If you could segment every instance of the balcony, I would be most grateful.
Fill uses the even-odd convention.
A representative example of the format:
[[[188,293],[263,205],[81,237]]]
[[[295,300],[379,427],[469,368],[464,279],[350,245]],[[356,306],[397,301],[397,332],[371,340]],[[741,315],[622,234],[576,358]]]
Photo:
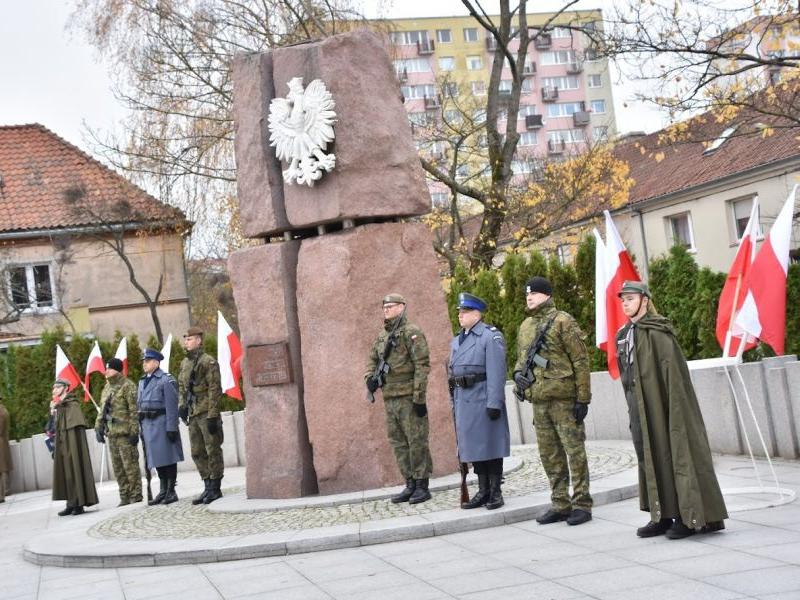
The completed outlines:
[[[576,62],[567,63],[566,70],[568,74],[578,74],[583,72],[583,66],[581,62],[575,61]]]
[[[558,88],[552,87],[542,87],[542,100],[545,102],[553,102],[557,100],[559,96],[559,92]]]
[[[498,103],[502,106],[507,105],[511,100],[512,94],[512,90],[498,90],[498,97],[497,95]]]
[[[435,50],[435,42],[432,40],[426,40],[422,41],[419,41],[416,43],[417,47],[418,55],[429,55],[434,54]]]
[[[536,65],[535,61],[530,63],[525,63],[522,72],[523,77],[529,77],[535,75],[536,71]]]
[[[498,45],[496,38],[492,35],[490,35],[485,38],[486,43],[487,51],[493,52],[497,49]]]
[[[534,47],[538,50],[543,50],[551,48],[552,44],[552,38],[551,34],[547,33],[539,33],[537,37],[534,38]]]
[[[525,120],[526,130],[534,130],[543,127],[543,116],[540,114],[534,114],[532,115],[526,115]]]
[[[403,69],[402,71],[398,71],[397,74],[398,81],[401,83],[407,83],[408,81],[408,73],[407,69]]]
[[[441,108],[441,98],[437,94],[433,96],[424,96],[424,105],[425,109],[434,109]]]
[[[563,154],[565,151],[565,147],[566,145],[564,140],[552,140],[552,139],[548,141],[548,150],[549,154]]]
[[[574,126],[587,126],[590,122],[590,113],[587,111],[580,111],[573,113],[573,120]]]

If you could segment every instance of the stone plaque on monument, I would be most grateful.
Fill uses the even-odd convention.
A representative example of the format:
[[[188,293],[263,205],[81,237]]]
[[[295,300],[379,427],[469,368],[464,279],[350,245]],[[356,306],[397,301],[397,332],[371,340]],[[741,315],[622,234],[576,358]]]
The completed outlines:
[[[280,343],[247,347],[246,353],[247,355],[246,362],[250,379],[250,384],[254,386],[264,386],[284,384],[292,382],[288,344],[284,341]]]

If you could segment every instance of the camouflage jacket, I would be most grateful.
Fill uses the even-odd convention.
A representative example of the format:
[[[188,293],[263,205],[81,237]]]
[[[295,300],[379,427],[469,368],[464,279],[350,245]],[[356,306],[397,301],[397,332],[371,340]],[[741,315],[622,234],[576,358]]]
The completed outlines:
[[[110,437],[139,435],[139,423],[137,411],[137,387],[131,380],[120,374],[108,379],[101,393],[101,411],[95,422],[95,429],[100,430]]]
[[[403,316],[396,333],[397,344],[390,353],[388,360],[390,367],[382,392],[384,399],[408,396],[412,396],[415,403],[425,404],[426,398],[426,391],[428,375],[430,368],[429,348],[424,334],[417,326],[411,323]],[[396,320],[387,320],[384,324],[384,329],[378,336],[370,351],[366,371],[364,376],[365,380],[374,373]]]
[[[531,312],[530,316],[525,319],[520,326],[517,342],[518,346],[518,357],[513,371],[523,371],[529,347],[550,320],[554,319],[552,324],[545,337],[545,344],[540,354],[549,361],[547,368],[534,367],[535,382],[526,392],[526,399],[537,402],[559,399],[574,399],[583,403],[589,403],[591,398],[589,364],[584,334],[573,317],[566,312],[557,310],[552,300],[551,298]]]
[[[180,407],[187,406],[186,394],[188,390],[192,370],[196,365],[194,381],[192,388],[196,398],[189,411],[189,417],[206,413],[206,418],[215,418],[220,416],[220,404],[222,395],[219,365],[213,357],[199,349],[187,354],[181,364],[178,378]]]

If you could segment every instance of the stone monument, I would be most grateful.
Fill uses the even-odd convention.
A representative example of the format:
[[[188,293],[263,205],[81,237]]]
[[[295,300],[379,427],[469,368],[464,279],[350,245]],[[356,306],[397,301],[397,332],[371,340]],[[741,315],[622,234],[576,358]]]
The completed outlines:
[[[366,402],[363,378],[368,351],[382,324],[380,299],[389,291],[406,296],[409,317],[425,331],[431,350],[431,370],[427,391],[434,476],[455,472],[457,463],[445,368],[451,331],[429,232],[422,223],[399,222],[399,218],[426,213],[431,203],[416,153],[395,74],[380,36],[360,30],[320,41],[237,57],[233,64],[235,139],[241,218],[245,235],[263,243],[232,253],[229,264],[245,354],[247,496],[253,498],[286,498],[318,493],[334,493],[397,485],[402,482],[386,434],[383,406]],[[304,84],[312,104],[322,97],[322,83],[335,104],[334,141],[316,156],[332,156],[306,186],[303,174],[315,173],[300,161],[280,163],[270,142],[270,103],[291,93],[298,102]],[[292,105],[277,101],[286,118]],[[288,169],[293,183],[283,180]],[[302,115],[295,121],[302,130]]]

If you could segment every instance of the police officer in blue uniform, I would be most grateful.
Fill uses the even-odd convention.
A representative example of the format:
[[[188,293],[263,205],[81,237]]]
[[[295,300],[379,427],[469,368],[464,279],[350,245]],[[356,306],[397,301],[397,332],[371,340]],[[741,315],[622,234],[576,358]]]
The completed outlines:
[[[137,404],[141,436],[143,440],[148,469],[156,468],[160,482],[160,492],[149,504],[169,504],[179,500],[175,490],[177,474],[177,463],[184,460],[178,424],[178,396],[177,383],[173,377],[160,369],[160,363],[164,358],[161,353],[149,348],[144,351],[143,362],[144,374],[139,382]]]
[[[449,366],[449,382],[453,391],[453,400],[460,462],[471,462],[479,482],[479,490],[470,501],[462,504],[462,508],[469,509],[485,506],[491,511],[504,505],[501,487],[503,468],[503,457],[510,456],[510,436],[505,401],[506,365],[506,349],[503,335],[498,329],[483,322],[482,317],[488,306],[481,298],[467,293],[461,293],[458,302],[458,316],[462,330],[451,342]]]

